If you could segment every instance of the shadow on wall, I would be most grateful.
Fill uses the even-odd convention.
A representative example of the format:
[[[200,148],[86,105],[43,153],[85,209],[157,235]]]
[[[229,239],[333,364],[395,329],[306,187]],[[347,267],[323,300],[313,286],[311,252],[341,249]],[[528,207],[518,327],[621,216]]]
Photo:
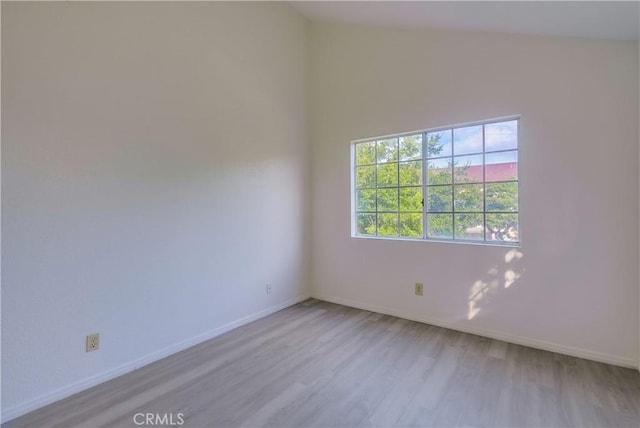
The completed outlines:
[[[508,251],[504,256],[504,262],[497,266],[492,267],[483,278],[474,282],[469,291],[467,319],[471,320],[475,318],[484,306],[490,303],[492,296],[502,289],[508,289],[516,285],[524,270],[520,263],[523,256],[522,252],[515,248]]]

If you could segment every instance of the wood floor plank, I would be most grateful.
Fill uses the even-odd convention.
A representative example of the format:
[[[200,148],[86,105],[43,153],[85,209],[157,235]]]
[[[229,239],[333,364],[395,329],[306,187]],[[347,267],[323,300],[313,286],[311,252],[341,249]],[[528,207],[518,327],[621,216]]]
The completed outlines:
[[[384,315],[311,299],[142,368],[4,424],[2,428],[25,427],[138,427],[133,418],[136,413],[172,415],[174,423],[180,413],[186,427],[478,427],[640,427],[640,374],[636,371],[520,346]]]

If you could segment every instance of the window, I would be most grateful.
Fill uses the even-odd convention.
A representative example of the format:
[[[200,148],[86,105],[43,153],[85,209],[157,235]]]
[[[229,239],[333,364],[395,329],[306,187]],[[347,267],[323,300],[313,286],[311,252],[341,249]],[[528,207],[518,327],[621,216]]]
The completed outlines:
[[[416,132],[397,136],[369,139],[353,143],[353,236],[441,240],[514,244],[519,242],[518,117]]]

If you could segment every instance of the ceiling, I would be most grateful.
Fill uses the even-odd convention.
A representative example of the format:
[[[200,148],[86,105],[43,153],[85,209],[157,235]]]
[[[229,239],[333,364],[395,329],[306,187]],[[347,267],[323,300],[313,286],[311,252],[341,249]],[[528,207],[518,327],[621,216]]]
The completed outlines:
[[[518,2],[496,1],[318,1],[294,1],[290,2],[301,14],[311,20],[356,24],[402,27],[422,27],[443,28],[555,36],[579,37],[597,39],[638,40],[640,31],[640,1],[532,1]]]

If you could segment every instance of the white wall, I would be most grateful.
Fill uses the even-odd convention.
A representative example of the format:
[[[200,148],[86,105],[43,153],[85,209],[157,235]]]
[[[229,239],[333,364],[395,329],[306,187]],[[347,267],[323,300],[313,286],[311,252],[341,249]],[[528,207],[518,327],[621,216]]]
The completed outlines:
[[[2,407],[4,420],[294,302],[308,296],[308,222],[307,23],[285,4],[171,3],[2,3],[2,269]],[[85,354],[84,336],[95,331],[101,334],[101,350]],[[271,296],[264,293],[267,281],[274,287]]]
[[[466,32],[387,29],[325,24],[312,25],[311,97],[312,107],[312,296],[598,360],[629,366],[638,364],[638,42],[607,42]],[[510,248],[426,242],[405,242],[350,238],[350,140],[510,115],[521,114],[521,247],[516,255]],[[425,297],[416,297],[413,293],[414,282],[425,282]],[[506,288],[505,275],[520,276]]]

